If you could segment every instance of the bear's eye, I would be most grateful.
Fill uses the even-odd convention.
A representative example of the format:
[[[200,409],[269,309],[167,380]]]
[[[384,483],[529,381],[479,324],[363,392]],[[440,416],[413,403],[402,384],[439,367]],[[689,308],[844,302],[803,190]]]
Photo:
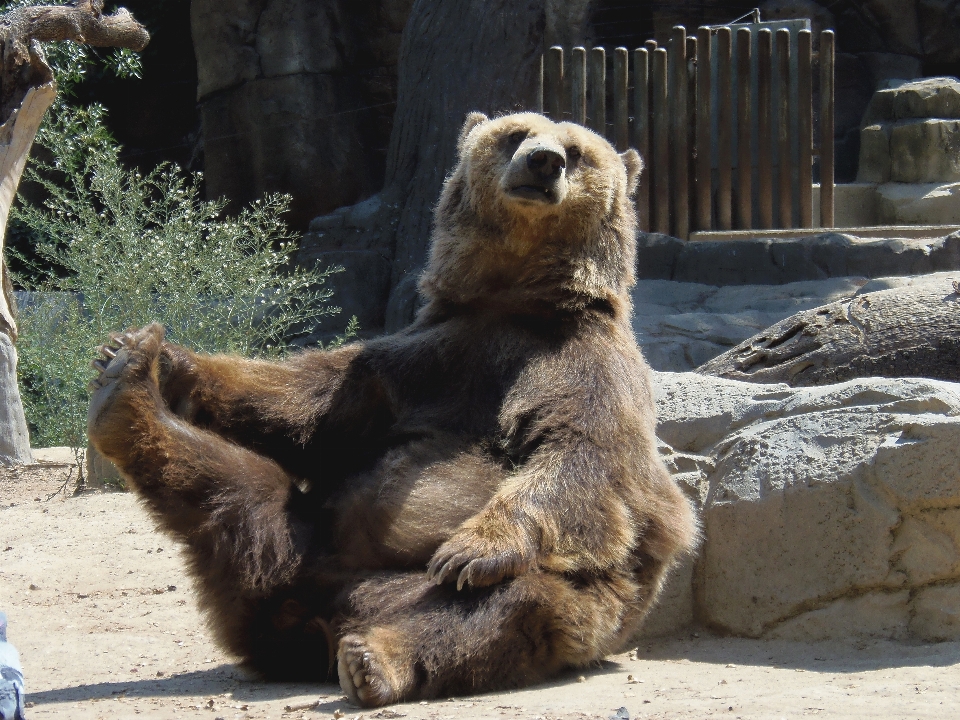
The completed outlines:
[[[569,161],[573,162],[580,159],[582,156],[581,150],[576,146],[572,146],[567,149],[567,156]]]
[[[523,142],[526,138],[528,133],[525,131],[515,131],[509,135],[508,139],[511,144],[518,145]]]

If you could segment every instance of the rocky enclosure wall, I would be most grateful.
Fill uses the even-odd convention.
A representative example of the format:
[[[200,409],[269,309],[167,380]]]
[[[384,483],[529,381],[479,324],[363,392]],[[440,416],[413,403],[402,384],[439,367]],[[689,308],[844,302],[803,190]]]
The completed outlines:
[[[396,96],[396,69],[401,33],[414,0],[378,0],[359,2],[340,0],[192,0],[191,21],[198,72],[197,97],[202,124],[207,194],[211,197],[225,196],[238,203],[250,202],[266,192],[289,192],[295,197],[289,222],[297,229],[305,228],[311,218],[366,198],[381,188]]]

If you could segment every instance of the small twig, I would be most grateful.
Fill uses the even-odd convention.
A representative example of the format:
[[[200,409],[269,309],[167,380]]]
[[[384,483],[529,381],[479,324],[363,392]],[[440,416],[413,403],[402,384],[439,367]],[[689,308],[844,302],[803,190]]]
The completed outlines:
[[[316,700],[316,701],[294,705],[289,705],[285,706],[284,711],[286,713],[313,709],[319,707],[320,703],[320,700]]]
[[[49,501],[62,492],[65,492],[66,488],[70,482],[73,474],[73,467],[71,467],[68,473],[68,475],[62,486],[61,486],[55,491],[53,493],[46,497],[45,501]]]
[[[84,472],[86,453],[86,449],[78,445],[73,448],[73,453],[77,464],[78,472],[78,476],[74,492],[74,496],[82,494],[86,489],[86,477]]]

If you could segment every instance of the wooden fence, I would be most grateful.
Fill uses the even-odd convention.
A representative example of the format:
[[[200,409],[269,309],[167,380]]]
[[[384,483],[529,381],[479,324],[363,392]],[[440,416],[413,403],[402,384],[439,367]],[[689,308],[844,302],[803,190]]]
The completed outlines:
[[[620,151],[632,146],[641,153],[647,166],[636,195],[641,229],[685,238],[696,231],[813,227],[813,161],[820,158],[820,227],[834,226],[834,32],[825,30],[820,37],[819,58],[813,54],[812,32],[802,29],[791,44],[790,29],[779,30],[723,27],[700,27],[695,37],[688,37],[685,27],[676,26],[665,49],[652,40],[631,52],[620,46],[613,51],[612,88],[607,78],[608,58],[604,48],[574,47],[567,57],[562,47],[551,47],[542,59],[542,112],[552,118],[580,123],[607,137]],[[819,62],[819,145],[814,147],[814,65]]]

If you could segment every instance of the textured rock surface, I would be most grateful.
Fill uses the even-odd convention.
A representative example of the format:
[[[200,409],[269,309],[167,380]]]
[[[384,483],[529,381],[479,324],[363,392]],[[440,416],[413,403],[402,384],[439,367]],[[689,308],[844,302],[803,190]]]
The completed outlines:
[[[794,387],[827,385],[859,378],[878,377],[894,378],[917,376],[960,383],[960,320],[956,273],[937,273],[918,277],[908,284],[874,290],[881,283],[871,283],[860,290],[855,297],[797,313],[770,327],[696,369],[698,373],[754,383],[786,383]]]
[[[960,269],[960,234],[933,240],[887,239],[862,239],[849,235],[832,232],[808,238],[690,242],[655,234],[641,234],[638,245],[637,275],[642,279],[661,279],[717,285],[777,284],[850,276],[875,277],[919,274]]]
[[[860,136],[860,150],[857,180],[860,183],[886,183],[890,181],[892,161],[890,150],[890,135],[892,129],[889,124],[872,124],[862,128]]]
[[[865,114],[861,131],[858,181],[881,183],[950,183],[960,179],[960,81],[951,77],[936,77],[902,83],[875,93]]]
[[[226,196],[235,202],[249,202],[265,192],[286,192],[295,196],[289,221],[295,228],[305,227],[311,218],[367,197],[381,188],[396,91],[396,71],[401,33],[414,0],[380,0],[352,5],[344,0],[235,0],[228,3],[196,0],[191,5],[191,21],[197,64],[199,102],[205,151],[205,179],[210,197]]]
[[[865,117],[867,124],[880,121],[893,121],[932,118],[955,119],[960,118],[960,81],[953,77],[931,77],[907,82],[896,83],[891,87],[879,90],[873,95]]]
[[[345,327],[352,316],[357,316],[362,331],[382,327],[391,274],[390,252],[386,249],[381,230],[373,221],[388,209],[379,194],[357,204],[341,208],[329,215],[316,218],[309,225],[310,231],[303,237],[296,258],[297,265],[324,267],[335,265],[343,267],[345,271],[334,276],[328,281],[328,285],[334,292],[334,300],[343,310],[339,316],[323,321],[321,335],[308,337],[304,341],[327,340]]]
[[[960,638],[960,399],[960,385],[919,379],[871,379],[818,388],[792,390],[785,386],[761,386],[683,374],[657,374],[660,437],[667,462],[701,508],[705,540],[692,574],[677,573],[650,627],[661,630],[691,622],[694,617],[719,630],[742,636],[793,639],[876,637],[940,640]]]
[[[914,183],[946,182],[960,180],[960,121],[932,119],[897,124],[892,128],[890,136],[891,180],[895,182]]]
[[[720,287],[710,285],[654,280],[640,280],[633,293],[634,307],[633,328],[646,358],[654,369],[666,371],[685,371],[693,369],[794,313],[851,297],[867,282],[867,278],[837,278],[828,280],[799,282],[782,285],[755,285]]]
[[[880,223],[905,225],[912,224],[960,224],[960,183],[955,182],[946,184],[932,183],[924,184],[886,183],[878,187],[878,210]]]

